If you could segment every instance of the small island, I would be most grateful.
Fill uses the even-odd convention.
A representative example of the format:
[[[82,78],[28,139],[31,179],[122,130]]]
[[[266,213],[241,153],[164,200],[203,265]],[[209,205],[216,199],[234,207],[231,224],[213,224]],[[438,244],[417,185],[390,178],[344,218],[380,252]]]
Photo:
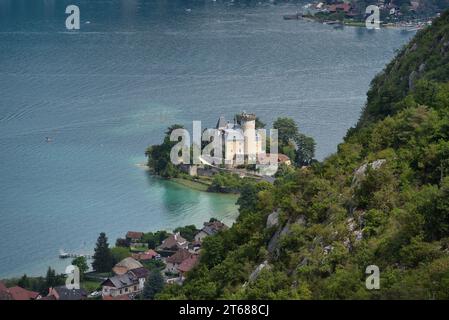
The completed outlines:
[[[309,166],[314,160],[315,144],[314,140],[300,132],[294,120],[289,118],[278,118],[273,124],[273,128],[278,130],[278,145],[277,160],[275,168],[268,164],[268,160],[273,158],[270,153],[266,151],[270,145],[270,138],[263,135],[258,129],[264,129],[266,125],[254,114],[243,112],[235,115],[232,121],[227,121],[223,115],[219,117],[215,129],[220,133],[221,155],[201,155],[199,164],[185,163],[173,164],[170,160],[171,149],[179,142],[170,140],[170,136],[173,130],[185,128],[177,123],[168,128],[162,144],[149,146],[144,154],[148,157],[147,165],[151,174],[158,176],[201,191],[224,193],[240,193],[246,185],[264,181],[268,183],[273,183],[280,172],[291,170],[295,167]],[[202,141],[201,150],[205,147],[210,141]]]

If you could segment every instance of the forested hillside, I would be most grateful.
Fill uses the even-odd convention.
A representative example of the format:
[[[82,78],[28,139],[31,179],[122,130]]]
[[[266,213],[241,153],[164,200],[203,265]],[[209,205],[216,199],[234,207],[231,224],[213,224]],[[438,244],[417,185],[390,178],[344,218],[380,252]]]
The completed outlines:
[[[449,299],[449,13],[446,12],[429,27],[419,33],[373,81],[369,91],[367,104],[357,127],[350,130],[344,142],[338,148],[338,152],[324,161],[302,169],[284,170],[274,185],[263,183],[247,186],[239,198],[240,216],[232,228],[215,236],[205,238],[199,266],[191,272],[183,286],[169,285],[158,298],[215,299],[219,298],[258,299]],[[365,286],[367,265],[377,265],[380,270],[380,290],[367,290]]]

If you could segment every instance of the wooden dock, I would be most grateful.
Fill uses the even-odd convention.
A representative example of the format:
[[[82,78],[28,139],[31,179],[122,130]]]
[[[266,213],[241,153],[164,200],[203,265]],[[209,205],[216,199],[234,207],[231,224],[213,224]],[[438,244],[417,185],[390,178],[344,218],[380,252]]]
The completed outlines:
[[[61,259],[76,258],[81,257],[85,257],[87,259],[92,259],[93,257],[92,255],[86,254],[69,253],[64,251],[61,249],[59,254],[59,258]]]

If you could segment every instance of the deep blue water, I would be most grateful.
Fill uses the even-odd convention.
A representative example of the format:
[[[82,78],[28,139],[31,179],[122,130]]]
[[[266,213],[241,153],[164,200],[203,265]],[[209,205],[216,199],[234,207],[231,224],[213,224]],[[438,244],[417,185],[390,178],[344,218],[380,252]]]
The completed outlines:
[[[221,113],[229,117],[243,110],[254,112],[269,125],[278,115],[295,118],[303,132],[314,137],[317,143],[317,156],[320,160],[334,151],[346,132],[358,119],[370,81],[394,55],[395,51],[412,36],[396,30],[369,31],[359,28],[335,29],[329,26],[303,21],[284,21],[281,16],[296,10],[296,6],[259,4],[235,5],[219,1],[167,1],[108,0],[102,1],[0,0],[0,277],[43,274],[49,264],[61,271],[68,261],[57,261],[58,248],[79,252],[91,252],[99,232],[105,231],[112,242],[128,230],[150,231],[194,223],[199,225],[213,215],[231,223],[236,216],[235,197],[198,192],[151,177],[135,164],[145,162],[143,153],[147,145],[160,142],[166,127],[176,122],[189,126],[192,120],[202,120],[205,126],[213,126]],[[69,33],[65,28],[65,6],[76,3],[81,8],[81,30]],[[46,136],[52,138],[51,144],[45,141]]]

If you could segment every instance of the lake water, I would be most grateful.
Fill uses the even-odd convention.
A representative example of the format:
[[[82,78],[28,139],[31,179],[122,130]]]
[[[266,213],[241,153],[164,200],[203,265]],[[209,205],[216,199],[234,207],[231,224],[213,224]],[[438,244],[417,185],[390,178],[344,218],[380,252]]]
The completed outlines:
[[[106,231],[111,243],[129,230],[150,231],[194,223],[198,225],[214,216],[231,223],[237,214],[234,197],[199,192],[152,177],[136,165],[145,161],[143,153],[147,145],[160,142],[166,127],[176,122],[189,126],[193,120],[202,120],[205,126],[213,126],[221,114],[230,118],[239,111],[254,112],[269,125],[278,116],[294,117],[303,132],[314,137],[317,143],[317,156],[320,160],[335,150],[345,133],[358,119],[370,81],[412,35],[395,30],[380,30],[373,32],[360,28],[335,29],[329,26],[303,21],[283,21],[282,14],[296,12],[296,5],[273,5],[248,1],[246,5],[209,1],[65,0],[0,0],[0,277],[44,274],[50,264],[61,272],[69,261],[58,261],[58,249],[82,253],[91,251],[99,232]],[[68,4],[77,4],[81,10],[81,30],[74,32],[65,30],[65,9]]]

